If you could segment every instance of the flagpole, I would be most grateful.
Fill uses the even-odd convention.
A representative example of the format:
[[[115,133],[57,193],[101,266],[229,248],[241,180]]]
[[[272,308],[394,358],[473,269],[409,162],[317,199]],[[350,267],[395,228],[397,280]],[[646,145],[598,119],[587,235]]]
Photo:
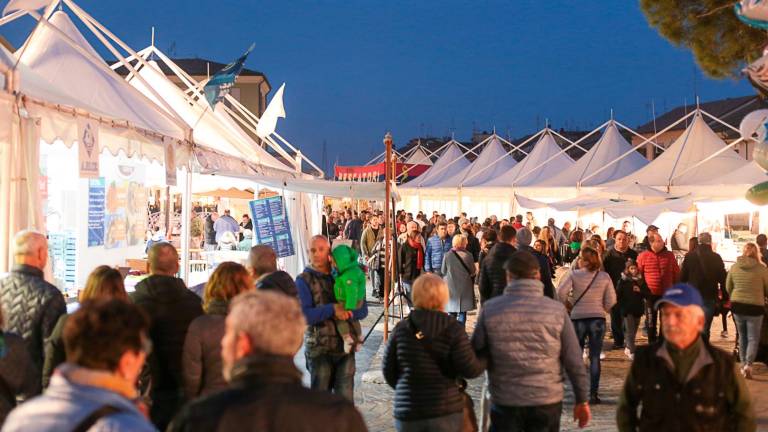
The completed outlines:
[[[389,305],[390,287],[392,280],[394,261],[392,257],[392,225],[390,219],[391,177],[391,171],[389,168],[391,164],[392,146],[392,135],[387,131],[383,141],[385,145],[386,158],[385,165],[385,206],[384,210],[385,230],[385,266],[386,266],[384,278],[384,310],[383,339],[386,342],[388,338],[389,310]]]

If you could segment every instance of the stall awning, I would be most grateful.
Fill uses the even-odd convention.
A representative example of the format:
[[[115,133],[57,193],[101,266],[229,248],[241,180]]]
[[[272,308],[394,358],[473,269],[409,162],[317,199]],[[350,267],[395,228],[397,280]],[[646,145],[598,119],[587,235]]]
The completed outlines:
[[[386,170],[385,163],[379,163],[379,164],[359,166],[336,166],[334,170],[335,179],[342,181],[363,182],[382,182],[385,180]],[[429,169],[431,165],[421,164],[407,164],[398,162],[395,171],[395,175],[399,182],[406,182],[414,178],[419,176]]]

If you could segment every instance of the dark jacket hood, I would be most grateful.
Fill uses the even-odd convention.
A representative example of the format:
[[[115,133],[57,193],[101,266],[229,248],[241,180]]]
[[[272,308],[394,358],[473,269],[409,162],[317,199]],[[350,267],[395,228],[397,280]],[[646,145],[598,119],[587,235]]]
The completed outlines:
[[[273,272],[266,275],[260,280],[256,284],[257,289],[266,290],[274,290],[282,292],[287,295],[295,297],[298,293],[294,279],[285,271],[278,270],[278,271]]]

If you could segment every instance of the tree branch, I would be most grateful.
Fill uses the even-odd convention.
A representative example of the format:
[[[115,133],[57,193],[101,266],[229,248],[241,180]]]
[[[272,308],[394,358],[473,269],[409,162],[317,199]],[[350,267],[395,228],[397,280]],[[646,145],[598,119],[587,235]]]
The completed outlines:
[[[699,14],[695,17],[700,18],[701,18],[709,16],[717,13],[724,9],[733,7],[733,4],[727,4],[715,8],[706,12]]]

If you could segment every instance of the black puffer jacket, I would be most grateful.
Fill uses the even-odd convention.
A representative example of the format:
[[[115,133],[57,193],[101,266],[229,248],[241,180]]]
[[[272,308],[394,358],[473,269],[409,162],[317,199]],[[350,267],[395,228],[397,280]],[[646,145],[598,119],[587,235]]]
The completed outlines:
[[[10,411],[16,406],[16,397],[21,395],[25,401],[39,394],[41,389],[39,376],[30,357],[27,347],[22,338],[13,334],[0,332],[0,339],[5,344],[6,353],[0,360],[0,378],[3,382],[0,392],[0,425],[2,425]]]
[[[456,377],[473,378],[481,374],[485,367],[485,362],[476,357],[463,327],[452,317],[443,312],[415,309],[409,317],[397,324],[389,340],[383,359],[383,374],[388,384],[395,389],[394,417],[401,420],[413,420],[433,418],[459,412],[463,410],[463,400],[456,383]],[[431,342],[431,348],[443,365],[439,366],[434,358],[427,351],[422,341],[417,340],[408,320],[413,320],[415,325]]]
[[[214,431],[303,432],[356,432],[367,431],[361,415],[352,403],[341,396],[322,391],[311,390],[302,386],[302,375],[294,364],[292,357],[267,356],[253,356],[242,359],[236,363],[232,371],[232,379],[227,389],[195,401],[184,407],[168,429],[172,432]]]
[[[153,345],[153,351],[148,360],[151,379],[150,396],[153,402],[150,412],[151,420],[159,429],[163,430],[181,404],[183,397],[182,354],[186,335],[190,324],[194,319],[203,314],[201,299],[186,287],[181,279],[169,276],[152,275],[138,283],[135,291],[130,296],[134,303],[147,313],[151,321],[150,335]]]
[[[225,323],[229,302],[223,300],[213,299],[208,306],[206,314],[196,318],[191,322],[185,339],[182,362],[184,377],[184,393],[188,400],[215,392],[226,387],[226,383],[222,375],[221,343],[225,333]]]
[[[728,295],[725,291],[725,285],[727,274],[723,261],[720,255],[712,251],[711,245],[705,244],[701,244],[692,252],[686,254],[681,267],[680,281],[690,284],[698,289],[704,301],[709,301],[714,302],[718,296],[719,289],[723,289],[723,294]]]
[[[516,252],[516,248],[508,243],[498,242],[492,247],[487,256],[483,261],[478,281],[481,303],[491,298],[502,294],[507,284],[506,273],[503,266],[513,253]]]
[[[279,270],[268,274],[263,277],[263,278],[256,282],[256,288],[260,290],[272,290],[281,292],[291,297],[297,298],[298,296],[296,285],[294,279],[289,274],[284,271]]]
[[[38,375],[41,375],[44,359],[44,342],[51,334],[60,316],[66,313],[66,305],[62,293],[54,286],[44,280],[42,271],[34,267],[26,265],[16,265],[7,278],[0,280],[0,303],[5,324],[4,330],[21,336],[25,340]]]

